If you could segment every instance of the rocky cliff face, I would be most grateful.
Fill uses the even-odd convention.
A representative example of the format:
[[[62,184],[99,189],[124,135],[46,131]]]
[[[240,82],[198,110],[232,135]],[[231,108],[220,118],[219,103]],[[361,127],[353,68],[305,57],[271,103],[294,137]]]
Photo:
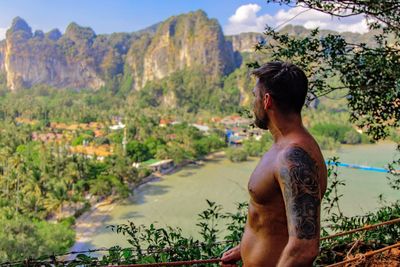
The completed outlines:
[[[5,44],[6,44],[4,40],[2,41],[0,41],[0,74],[3,73],[5,73],[5,63],[4,65],[5,57],[4,59],[5,53],[5,46],[6,48]]]
[[[234,51],[245,52],[254,52],[255,45],[260,42],[265,40],[262,33],[253,33],[249,32],[251,33],[241,33],[237,35],[227,36],[228,37],[226,38],[232,42],[233,49]]]
[[[170,18],[162,23],[136,33],[116,33],[109,35],[96,35],[92,29],[71,23],[62,35],[57,28],[47,33],[38,30],[33,33],[29,25],[22,19],[18,17],[13,20],[11,28],[7,31],[6,40],[0,43],[0,72],[5,73],[8,87],[13,90],[24,87],[30,87],[37,84],[46,84],[56,87],[87,88],[97,89],[111,81],[119,81],[128,76],[132,78],[132,89],[140,89],[149,81],[163,78],[176,71],[193,67],[205,69],[212,78],[232,72],[237,67],[238,61],[237,56],[233,50],[231,42],[225,40],[220,26],[216,20],[209,19],[203,11],[198,11]]]
[[[15,18],[10,29],[6,32],[6,39],[4,53],[4,68],[8,87],[13,90],[23,87],[30,87],[36,84],[46,84],[57,87],[90,88],[99,88],[104,83],[98,73],[91,57],[83,54],[89,50],[87,43],[91,36],[83,36],[88,38],[79,40],[73,36],[74,27],[68,27],[65,35],[61,37],[51,32],[46,35],[43,32],[37,31],[33,35],[31,29],[27,23],[20,18]],[[82,49],[87,44],[86,50]]]
[[[230,43],[225,40],[221,28],[216,20],[210,20],[205,13],[201,11],[191,13],[170,18],[159,26],[154,36],[144,35],[137,42],[133,42],[132,46],[128,54],[127,63],[139,88],[144,86],[147,81],[163,78],[176,71],[193,67],[205,69],[212,78],[232,72],[237,66],[235,59],[235,54]]]

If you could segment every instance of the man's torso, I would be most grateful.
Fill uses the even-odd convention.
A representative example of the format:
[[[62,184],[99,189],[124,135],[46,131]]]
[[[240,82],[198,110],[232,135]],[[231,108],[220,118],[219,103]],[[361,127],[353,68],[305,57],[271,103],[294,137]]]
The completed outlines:
[[[264,155],[251,175],[248,185],[250,200],[247,221],[244,234],[241,243],[241,252],[243,261],[246,267],[269,266],[275,266],[279,259],[281,253],[288,241],[288,234],[285,205],[281,190],[276,178],[279,166],[279,156],[281,151],[289,146],[295,146],[294,142],[282,145],[273,145],[269,151]],[[301,145],[310,155],[314,159],[319,170],[319,182],[322,195],[326,187],[326,168],[322,156],[318,147],[312,138],[307,138],[297,141],[303,141]]]

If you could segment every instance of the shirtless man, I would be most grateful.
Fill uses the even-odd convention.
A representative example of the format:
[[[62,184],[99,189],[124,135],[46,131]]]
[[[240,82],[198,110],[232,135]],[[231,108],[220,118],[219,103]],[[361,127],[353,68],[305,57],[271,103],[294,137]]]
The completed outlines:
[[[222,266],[236,266],[235,262],[242,260],[245,267],[292,266],[311,266],[319,251],[320,225],[320,204],[326,188],[327,178],[327,172],[323,157],[316,141],[304,127],[302,123],[301,110],[306,98],[308,83],[306,76],[302,70],[293,64],[280,62],[270,62],[252,72],[257,78],[257,82],[253,92],[255,98],[254,103],[255,124],[260,128],[269,130],[273,136],[274,142],[270,149],[261,159],[251,176],[248,185],[250,197],[248,216],[241,244],[223,254],[222,261]]]

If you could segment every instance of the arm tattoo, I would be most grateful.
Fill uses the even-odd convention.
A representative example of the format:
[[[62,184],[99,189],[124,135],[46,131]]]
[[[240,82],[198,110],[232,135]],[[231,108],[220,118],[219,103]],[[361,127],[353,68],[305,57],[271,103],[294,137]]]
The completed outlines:
[[[285,153],[285,158],[287,162],[286,166],[281,168],[280,173],[284,188],[283,192],[286,204],[287,216],[289,231],[289,235],[294,236],[300,239],[313,239],[318,237],[319,227],[319,214],[320,198],[319,185],[317,180],[318,176],[317,166],[315,162],[306,151],[299,147],[294,147]]]

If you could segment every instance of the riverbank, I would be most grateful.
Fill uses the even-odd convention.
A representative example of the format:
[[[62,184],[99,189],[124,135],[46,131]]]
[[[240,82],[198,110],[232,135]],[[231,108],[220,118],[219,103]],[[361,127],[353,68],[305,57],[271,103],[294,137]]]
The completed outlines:
[[[93,235],[108,217],[108,214],[113,210],[115,206],[121,203],[121,200],[116,200],[114,196],[110,196],[100,201],[94,205],[87,211],[85,212],[76,219],[74,226],[74,230],[76,234],[76,237],[74,246],[70,248],[69,252],[76,251],[80,251],[85,250],[85,244],[90,241]],[[134,186],[130,186],[131,191],[140,186],[149,182],[154,181],[162,177],[152,174],[145,178],[139,183]]]
[[[93,205],[89,210],[85,212],[76,219],[74,227],[74,230],[76,234],[76,238],[74,246],[70,248],[69,252],[76,251],[80,251],[84,250],[87,243],[91,241],[91,238],[107,219],[109,213],[123,200],[117,200],[114,196],[110,196]],[[180,171],[185,167],[191,164],[198,166],[202,166],[206,162],[225,156],[225,151],[217,151],[207,155],[200,159],[193,161],[186,161],[177,165],[167,173],[163,174],[157,173],[153,173],[142,179],[139,183],[128,186],[131,192],[132,192],[136,189],[148,183],[163,179],[164,175],[169,175],[174,174]]]
[[[70,248],[70,252],[75,251],[80,251],[84,250],[84,244],[91,240],[91,236],[95,233],[98,228],[106,219],[110,211],[114,208],[118,201],[114,201],[112,197],[108,197],[92,206],[89,211],[87,211],[77,218],[75,222],[74,229],[76,236],[74,247]]]

